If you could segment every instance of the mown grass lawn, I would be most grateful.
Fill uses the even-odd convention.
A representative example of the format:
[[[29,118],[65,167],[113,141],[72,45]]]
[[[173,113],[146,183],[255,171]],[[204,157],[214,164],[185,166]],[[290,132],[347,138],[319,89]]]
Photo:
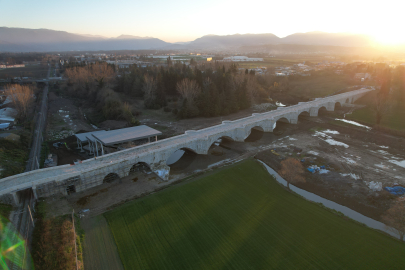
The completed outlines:
[[[173,187],[127,204],[105,214],[115,239],[125,269],[403,269],[405,264],[405,245],[397,240],[336,215],[283,189],[256,160],[248,160],[234,166],[221,170],[196,181]]]

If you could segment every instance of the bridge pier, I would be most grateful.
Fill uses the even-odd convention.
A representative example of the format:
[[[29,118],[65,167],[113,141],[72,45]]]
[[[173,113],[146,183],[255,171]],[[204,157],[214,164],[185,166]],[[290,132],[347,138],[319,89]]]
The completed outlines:
[[[335,107],[335,102],[328,102],[326,106],[325,106],[327,111],[334,111]]]
[[[298,122],[298,118],[294,118],[296,119],[290,119],[290,123],[293,124],[297,124]]]
[[[153,172],[160,178],[165,181],[169,180],[170,172],[170,166],[166,165],[161,165],[156,168],[152,169]]]
[[[218,139],[222,137],[241,142],[250,134],[252,128],[256,127],[265,132],[272,132],[277,121],[287,122],[291,124],[296,124],[300,113],[308,112],[311,117],[318,116],[318,108],[325,107],[327,111],[334,111],[336,102],[343,104],[351,103],[373,89],[362,89],[324,98],[319,98],[309,102],[282,108],[233,121],[225,121],[220,125],[198,130],[187,131],[182,135],[143,145],[84,161],[80,164],[74,165],[64,165],[46,169],[37,170],[0,179],[0,202],[18,205],[19,201],[19,195],[18,191],[32,188],[34,197],[46,197],[61,193],[65,195],[72,192],[79,192],[102,184],[108,174],[115,174],[121,177],[128,175],[133,166],[138,163],[144,163],[163,180],[169,180],[170,167],[165,164],[171,154],[180,149],[187,149],[199,154],[206,154],[210,146]]]
[[[318,110],[320,109],[316,108],[310,108],[310,111],[309,112],[311,117],[317,117],[318,115]]]
[[[15,206],[19,205],[19,198],[17,194],[17,192],[13,192],[10,194],[12,198],[12,204]]]
[[[33,186],[32,189],[33,195],[35,200],[39,199],[38,198],[37,193],[36,186]]]

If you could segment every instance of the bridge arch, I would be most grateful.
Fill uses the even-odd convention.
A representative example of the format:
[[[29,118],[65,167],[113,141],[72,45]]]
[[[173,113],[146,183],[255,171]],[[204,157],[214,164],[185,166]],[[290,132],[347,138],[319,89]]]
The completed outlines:
[[[286,123],[290,123],[290,120],[286,117],[283,116],[275,120],[275,123],[280,122]]]
[[[326,106],[322,106],[318,108],[318,116],[321,116],[327,114],[327,110]]]
[[[341,101],[340,103],[339,101],[335,103],[335,108],[334,109],[335,111],[338,110],[342,109],[342,106]]]
[[[299,113],[298,118],[300,120],[304,120],[310,117],[310,112],[306,111],[303,111]]]
[[[103,183],[110,183],[115,181],[121,178],[120,177],[117,173],[110,173],[106,175],[103,180]]]
[[[148,163],[140,161],[140,162],[135,163],[130,169],[129,172],[129,174],[131,174],[141,171],[151,171],[150,165]]]
[[[186,147],[181,147],[171,152],[165,162],[166,165],[172,165],[178,161],[184,156],[182,155],[188,154],[197,155],[198,153],[194,150],[190,148]]]
[[[280,135],[284,133],[287,124],[288,126],[291,123],[288,118],[284,117],[280,117],[274,122],[273,129],[273,133],[276,135]]]
[[[246,134],[245,135],[244,141],[247,142],[253,142],[259,140],[263,137],[265,131],[266,131],[264,127],[260,125],[256,125],[247,130]]]

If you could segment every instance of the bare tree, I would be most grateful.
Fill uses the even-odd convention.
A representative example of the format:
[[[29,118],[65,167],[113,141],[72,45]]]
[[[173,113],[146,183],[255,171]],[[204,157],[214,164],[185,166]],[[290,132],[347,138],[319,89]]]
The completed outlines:
[[[404,241],[405,231],[405,203],[403,202],[397,201],[399,202],[394,203],[387,211],[385,215],[382,218],[383,222],[390,227],[388,228],[399,235],[401,241]]]
[[[212,83],[212,81],[208,76],[205,80],[204,78],[203,85],[203,89],[209,89],[209,88]]]
[[[186,78],[181,81],[177,83],[177,91],[179,92],[183,99],[187,99],[187,100],[190,104],[194,102],[194,99],[200,91],[200,88],[195,80],[190,80]]]
[[[288,158],[288,159],[282,161],[281,164],[281,168],[279,172],[280,176],[282,176],[287,182],[287,188],[290,189],[289,184],[292,183],[292,184],[296,183],[305,182],[305,178],[301,175],[304,173],[304,169],[301,163],[296,159],[292,158]]]
[[[106,63],[96,63],[96,64],[84,66],[85,67],[75,67],[66,69],[65,74],[73,84],[76,84],[82,87],[87,84],[94,86],[97,84],[102,88],[103,84],[112,80],[113,78],[114,72],[113,68]]]
[[[15,85],[10,85],[6,87],[6,92],[7,94],[10,98],[18,113],[18,117],[22,119],[26,117],[28,113],[28,111],[33,102],[34,98],[33,99],[34,96],[32,87],[28,86],[24,86],[17,84],[13,84]]]
[[[144,93],[144,98],[145,100],[150,99],[154,100],[157,87],[157,82],[153,77],[146,75],[144,77],[144,81],[143,90],[145,94]]]

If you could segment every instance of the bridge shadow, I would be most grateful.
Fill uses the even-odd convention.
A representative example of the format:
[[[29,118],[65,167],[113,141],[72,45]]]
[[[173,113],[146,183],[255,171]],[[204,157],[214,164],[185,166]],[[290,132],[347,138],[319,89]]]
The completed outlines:
[[[180,172],[188,168],[194,161],[197,157],[199,155],[189,150],[181,149],[184,150],[184,153],[179,160],[178,159],[175,163],[168,165],[170,167],[170,171],[173,172]]]
[[[243,141],[248,142],[255,142],[263,138],[264,132],[262,128],[260,127],[255,127],[251,129],[251,131],[250,135]]]

